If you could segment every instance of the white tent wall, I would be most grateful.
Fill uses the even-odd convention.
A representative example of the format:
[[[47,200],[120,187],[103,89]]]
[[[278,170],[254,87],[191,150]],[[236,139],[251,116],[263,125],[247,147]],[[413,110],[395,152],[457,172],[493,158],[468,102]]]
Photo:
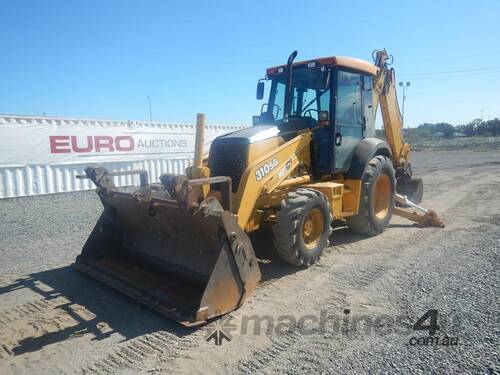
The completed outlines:
[[[149,182],[158,182],[159,176],[163,173],[182,174],[187,166],[192,163],[194,148],[195,126],[191,124],[175,124],[128,121],[90,120],[62,118],[0,115],[0,198],[6,198],[94,189],[92,182],[87,179],[77,179],[76,175],[83,174],[84,168],[90,164],[100,164],[110,171],[121,171],[141,169],[148,171]],[[84,154],[64,149],[64,154],[50,153],[54,144],[49,142],[49,136],[58,136],[62,134],[69,139],[69,134],[77,134],[82,139],[99,134],[127,135],[134,138],[135,145],[151,145],[163,138],[164,144],[177,142],[178,148],[156,148],[154,152],[141,152],[137,149],[127,153],[91,152]],[[243,125],[207,125],[206,132],[205,153],[209,150],[211,140],[217,136],[243,128]],[[114,176],[115,183],[119,186],[139,185],[138,176]],[[61,142],[57,147],[71,147],[69,143]]]

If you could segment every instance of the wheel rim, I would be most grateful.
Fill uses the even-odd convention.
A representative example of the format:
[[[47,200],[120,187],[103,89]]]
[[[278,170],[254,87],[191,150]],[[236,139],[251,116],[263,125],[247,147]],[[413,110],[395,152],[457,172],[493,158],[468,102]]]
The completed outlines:
[[[391,200],[392,192],[392,187],[391,183],[390,178],[387,174],[383,173],[377,179],[375,184],[374,193],[374,211],[375,215],[378,219],[382,220],[386,217],[389,210]]]
[[[322,212],[317,208],[313,208],[309,213],[305,219],[303,225],[303,238],[306,249],[313,249],[320,241],[324,226],[324,218]]]

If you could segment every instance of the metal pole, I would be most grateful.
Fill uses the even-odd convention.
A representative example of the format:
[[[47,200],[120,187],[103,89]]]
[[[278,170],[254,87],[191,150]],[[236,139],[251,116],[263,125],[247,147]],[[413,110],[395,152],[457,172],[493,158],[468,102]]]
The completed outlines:
[[[149,104],[149,121],[152,122],[152,109],[151,100],[150,96],[147,96],[147,97]]]
[[[404,116],[405,100],[406,96],[405,95],[405,91],[406,87],[407,86],[403,85],[403,95],[402,112],[402,122],[404,125]]]
[[[404,111],[405,107],[406,91],[406,87],[407,89],[410,85],[410,83],[409,81],[405,83],[401,81],[400,83],[399,81],[399,86],[402,87],[403,91],[402,109],[402,124],[404,124]]]

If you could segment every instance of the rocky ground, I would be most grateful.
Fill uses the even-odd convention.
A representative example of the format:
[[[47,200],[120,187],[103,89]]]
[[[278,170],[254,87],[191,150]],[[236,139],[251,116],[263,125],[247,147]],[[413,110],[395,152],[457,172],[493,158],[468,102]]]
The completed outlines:
[[[415,174],[423,178],[425,186],[424,205],[436,209],[445,220],[446,228],[416,228],[403,219],[394,217],[391,225],[382,235],[370,238],[354,235],[344,228],[338,228],[333,232],[332,244],[319,263],[306,270],[292,269],[275,258],[264,233],[254,237],[256,250],[261,259],[263,281],[244,306],[227,317],[200,329],[185,329],[149,309],[75,270],[71,266],[101,211],[100,202],[94,192],[85,192],[0,200],[0,373],[33,374],[90,373],[154,374],[173,373],[374,373],[499,373],[499,315],[498,304],[500,228],[500,152],[419,152],[414,155]],[[436,310],[438,329],[432,337],[427,330],[413,330],[414,323],[429,310]],[[218,346],[205,338],[220,326],[232,339]],[[261,330],[255,328],[255,319],[262,319]]]

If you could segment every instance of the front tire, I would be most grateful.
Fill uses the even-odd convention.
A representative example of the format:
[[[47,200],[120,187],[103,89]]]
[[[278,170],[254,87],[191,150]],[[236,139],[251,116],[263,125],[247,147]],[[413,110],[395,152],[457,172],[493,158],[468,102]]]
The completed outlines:
[[[396,186],[395,173],[391,160],[387,157],[378,155],[370,160],[365,169],[362,178],[361,193],[358,214],[350,217],[346,218],[347,225],[352,231],[363,234],[374,235],[381,233],[389,224],[394,210]]]
[[[274,244],[280,257],[287,262],[296,266],[303,266],[307,267],[315,263],[321,256],[325,248],[329,246],[329,238],[332,232],[331,224],[332,222],[332,217],[329,203],[325,195],[315,189],[300,188],[295,191],[289,192],[287,198],[282,201],[281,208],[277,215],[277,220],[273,228],[275,238]]]

